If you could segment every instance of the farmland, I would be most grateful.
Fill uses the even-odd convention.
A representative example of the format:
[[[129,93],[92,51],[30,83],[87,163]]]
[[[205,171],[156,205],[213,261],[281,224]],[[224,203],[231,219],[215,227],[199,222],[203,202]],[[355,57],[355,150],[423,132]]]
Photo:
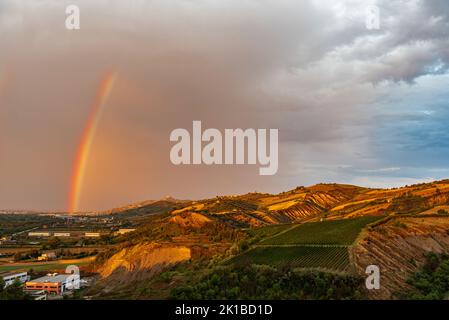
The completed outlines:
[[[324,244],[347,245],[351,245],[354,241],[362,229],[368,224],[380,219],[377,217],[371,217],[367,216],[360,218],[306,223],[297,226],[286,232],[272,238],[265,239],[261,241],[261,244],[271,245],[308,244]]]
[[[257,247],[249,250],[246,254],[238,256],[231,262],[234,263],[249,261],[255,264],[265,264],[274,266],[278,266],[284,264],[288,264],[294,267],[311,268],[319,268],[343,271],[347,269],[349,265],[349,259],[348,252],[346,247],[303,246],[278,247]]]
[[[65,269],[68,265],[76,265],[80,266],[90,264],[93,260],[92,256],[87,258],[66,260],[61,260],[49,262],[38,262],[20,263],[0,265],[0,272],[23,271],[29,271],[31,268],[35,271],[49,271]]]
[[[273,225],[260,228],[252,229],[251,229],[247,232],[252,236],[262,238],[273,236],[279,233],[292,228],[295,225],[289,224],[282,224],[280,225]]]
[[[293,225],[277,225],[251,230],[250,235],[264,239],[247,251],[235,257],[228,262],[233,263],[247,263],[277,266],[287,264],[296,267],[325,269],[339,271],[348,271],[350,263],[349,259],[348,248],[355,240],[363,228],[370,224],[382,218],[366,216],[360,218],[315,222]]]

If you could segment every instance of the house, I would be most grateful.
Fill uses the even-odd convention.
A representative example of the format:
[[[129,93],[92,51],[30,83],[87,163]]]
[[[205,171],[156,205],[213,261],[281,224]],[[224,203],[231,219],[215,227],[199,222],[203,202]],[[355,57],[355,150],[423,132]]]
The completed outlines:
[[[80,274],[61,274],[53,273],[51,274],[47,274],[46,276],[29,281],[25,283],[25,290],[30,291],[44,291],[48,294],[60,295],[67,291],[75,289],[79,289],[80,285]]]
[[[27,272],[21,272],[19,273],[8,273],[0,274],[0,276],[3,280],[5,283],[5,287],[6,287],[13,284],[15,281],[19,281],[20,283],[24,283],[29,280],[29,276],[28,276]]]
[[[44,253],[40,256],[38,257],[38,261],[47,261],[56,259],[57,257],[55,252],[47,252],[49,253]]]

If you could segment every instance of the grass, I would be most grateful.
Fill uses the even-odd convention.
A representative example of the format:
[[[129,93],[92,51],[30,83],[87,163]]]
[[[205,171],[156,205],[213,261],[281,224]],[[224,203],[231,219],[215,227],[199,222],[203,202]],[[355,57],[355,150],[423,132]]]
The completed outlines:
[[[301,245],[308,244],[343,245],[351,245],[355,240],[362,229],[368,224],[380,219],[380,217],[371,217],[367,216],[359,218],[329,221],[305,223],[298,226],[286,232],[272,238],[266,239],[261,241],[261,245]]]
[[[42,271],[51,270],[64,269],[70,265],[79,265],[77,266],[89,264],[91,262],[85,259],[84,260],[67,262],[43,263],[40,264],[36,263],[20,264],[4,265],[0,265],[0,272],[7,272],[24,270],[25,271],[32,269],[35,271]]]
[[[230,263],[241,263],[248,261],[254,264],[260,264],[276,266],[287,263],[294,267],[309,268],[321,268],[342,271],[346,270],[349,265],[349,257],[347,247],[294,246],[292,247],[258,247],[251,249],[244,254],[236,257],[231,260]]]

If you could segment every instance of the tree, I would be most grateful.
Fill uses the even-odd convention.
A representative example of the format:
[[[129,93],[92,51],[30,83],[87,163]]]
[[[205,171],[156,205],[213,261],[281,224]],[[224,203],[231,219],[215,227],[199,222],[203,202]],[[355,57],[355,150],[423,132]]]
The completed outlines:
[[[0,280],[0,300],[29,300],[30,296],[25,293],[22,288],[22,285],[18,279],[8,286],[6,286],[4,281],[1,277]]]

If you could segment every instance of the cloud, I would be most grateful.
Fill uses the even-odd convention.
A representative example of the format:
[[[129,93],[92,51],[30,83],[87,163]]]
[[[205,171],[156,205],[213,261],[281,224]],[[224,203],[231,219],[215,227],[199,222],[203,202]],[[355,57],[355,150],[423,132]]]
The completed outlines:
[[[434,177],[419,178],[397,177],[392,178],[384,177],[371,177],[373,176],[366,177],[360,176],[362,177],[357,177],[349,181],[349,183],[361,186],[372,188],[397,188],[402,187],[407,185],[411,185],[423,183],[427,183],[435,181]]]
[[[86,0],[63,1],[3,0],[0,4],[0,70],[7,66],[16,79],[0,97],[1,117],[7,124],[0,129],[4,140],[0,176],[8,187],[1,187],[0,204],[8,208],[63,209],[73,157],[96,87],[104,72],[113,68],[119,71],[119,79],[96,137],[83,202],[85,208],[106,208],[128,202],[170,195],[185,198],[193,198],[255,190],[277,192],[297,185],[326,181],[357,181],[356,177],[392,174],[388,169],[403,167],[411,162],[410,154],[394,151],[435,145],[435,149],[447,150],[437,134],[444,134],[443,122],[429,120],[446,113],[443,106],[416,105],[417,99],[406,95],[414,88],[421,88],[430,101],[434,101],[435,83],[424,90],[423,78],[429,77],[449,83],[445,75],[448,64],[448,7],[444,1],[426,1],[384,0],[363,2],[350,0],[334,1],[218,1],[156,0],[152,1]],[[205,126],[220,128],[279,128],[281,143],[281,161],[278,177],[266,178],[257,177],[257,167],[173,167],[168,160],[169,148],[168,135],[176,127],[190,127],[192,120],[201,120]],[[73,32],[64,29],[65,4],[79,4],[81,11],[81,30]],[[379,5],[381,16],[381,30],[369,30],[365,28],[366,5]],[[428,134],[421,132],[423,122]]]

